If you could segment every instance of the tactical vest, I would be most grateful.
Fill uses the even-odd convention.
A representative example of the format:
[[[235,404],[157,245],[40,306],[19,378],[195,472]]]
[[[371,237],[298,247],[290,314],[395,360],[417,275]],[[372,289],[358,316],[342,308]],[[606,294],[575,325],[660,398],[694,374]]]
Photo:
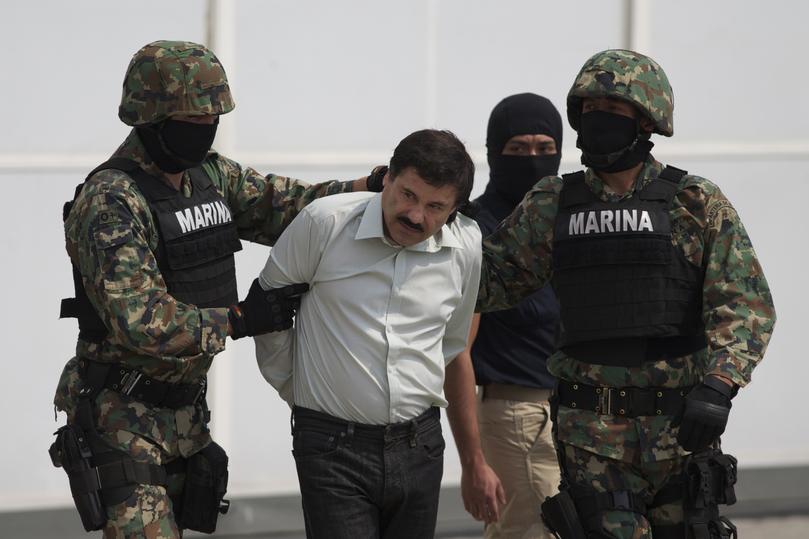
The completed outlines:
[[[667,166],[661,174],[633,197],[617,202],[603,202],[586,186],[584,171],[565,175],[554,232],[552,283],[561,306],[561,336],[559,347],[572,358],[591,363],[632,367],[647,361],[692,353],[706,346],[702,316],[702,288],[704,271],[687,260],[681,250],[672,244],[670,210],[681,179],[687,172]]]
[[[145,172],[134,161],[123,158],[113,158],[98,167],[88,175],[87,180],[101,170],[116,169],[127,173],[135,182],[148,204],[158,229],[159,241],[155,256],[158,267],[166,284],[168,293],[181,302],[194,305],[201,308],[230,306],[238,301],[234,258],[233,254],[242,248],[229,207],[202,168],[198,167],[188,171],[193,187],[192,197],[187,198],[158,179]],[[60,317],[75,317],[79,319],[80,338],[93,342],[101,342],[108,331],[87,298],[79,272],[74,264],[74,282],[76,297],[63,300]],[[65,204],[62,218],[66,219],[73,201]],[[77,197],[84,184],[76,188]]]

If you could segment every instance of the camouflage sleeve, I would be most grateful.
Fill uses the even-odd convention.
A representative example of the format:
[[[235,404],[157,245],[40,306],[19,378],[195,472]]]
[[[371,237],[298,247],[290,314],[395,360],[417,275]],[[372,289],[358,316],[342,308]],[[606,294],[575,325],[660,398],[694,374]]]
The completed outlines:
[[[218,169],[214,175],[223,178],[223,189],[242,239],[272,246],[285,228],[289,225],[301,209],[317,198],[334,194],[352,191],[352,181],[343,182],[333,181],[311,185],[302,181],[272,174],[263,176],[250,167],[242,169],[239,164],[220,155],[215,165]]]
[[[122,172],[104,171],[112,181],[85,186],[66,224],[69,253],[80,269],[88,297],[110,331],[109,338],[115,343],[146,355],[180,357],[197,355],[202,352],[210,356],[224,349],[227,332],[227,308],[202,309],[176,301],[167,291],[152,250],[157,241],[148,208],[140,195],[129,189],[129,180]]]
[[[553,231],[557,210],[558,195],[561,188],[561,178],[549,177],[542,180],[527,194],[523,200],[492,234],[483,240],[483,260],[479,293],[476,310],[485,312],[505,309],[515,305],[522,299],[543,286],[550,278]]]
[[[773,302],[769,287],[748,235],[735,210],[719,189],[706,200],[707,224],[704,255],[706,265],[703,296],[703,312],[710,352],[708,362],[707,373],[721,375],[742,387],[750,382],[753,368],[761,361],[771,336],[776,319]]]

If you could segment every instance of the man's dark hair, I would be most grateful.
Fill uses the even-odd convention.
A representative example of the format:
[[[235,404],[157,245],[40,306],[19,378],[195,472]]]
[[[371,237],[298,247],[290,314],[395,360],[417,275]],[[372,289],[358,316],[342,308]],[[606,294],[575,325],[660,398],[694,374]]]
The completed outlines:
[[[389,165],[391,177],[394,178],[407,168],[413,167],[421,178],[431,186],[440,187],[447,185],[455,186],[457,190],[456,204],[461,205],[468,201],[472,190],[474,178],[474,164],[461,141],[451,131],[445,130],[424,129],[413,133],[404,138],[395,149]]]

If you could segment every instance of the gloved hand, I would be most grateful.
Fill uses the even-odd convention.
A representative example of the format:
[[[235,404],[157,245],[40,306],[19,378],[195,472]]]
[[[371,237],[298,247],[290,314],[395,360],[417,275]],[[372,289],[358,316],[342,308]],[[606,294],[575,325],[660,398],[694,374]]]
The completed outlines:
[[[254,279],[248,294],[244,300],[229,308],[228,316],[231,327],[231,338],[236,339],[246,336],[253,336],[273,331],[285,330],[292,327],[295,310],[300,306],[300,295],[309,290],[309,285],[305,283],[295,284],[280,288],[263,291],[258,279]]]
[[[383,189],[383,179],[388,170],[388,166],[375,166],[372,170],[366,180],[367,190],[373,192],[381,192]]]
[[[726,427],[731,406],[732,388],[715,377],[710,375],[705,377],[703,383],[693,388],[686,397],[683,411],[679,421],[679,431],[677,437],[677,441],[685,450],[695,452],[706,448],[722,435]]]

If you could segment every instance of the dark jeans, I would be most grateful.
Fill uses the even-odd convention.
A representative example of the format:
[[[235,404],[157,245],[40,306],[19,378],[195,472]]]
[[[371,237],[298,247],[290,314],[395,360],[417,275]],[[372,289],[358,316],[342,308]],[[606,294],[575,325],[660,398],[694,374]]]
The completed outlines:
[[[442,435],[439,408],[432,408],[411,421],[388,425],[368,425],[348,422],[326,414],[295,406],[293,413],[293,449],[302,496],[307,539],[344,539],[395,538],[418,539],[433,538],[436,522],[445,443]]]

